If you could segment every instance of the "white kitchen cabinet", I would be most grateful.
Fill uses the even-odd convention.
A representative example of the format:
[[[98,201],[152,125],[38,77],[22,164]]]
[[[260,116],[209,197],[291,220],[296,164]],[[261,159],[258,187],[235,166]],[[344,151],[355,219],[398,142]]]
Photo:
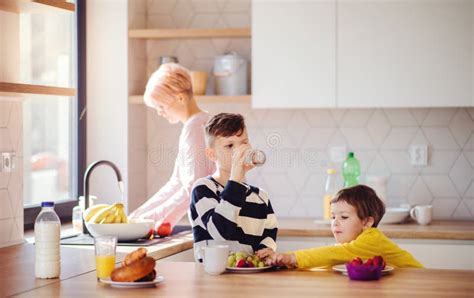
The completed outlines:
[[[253,0],[252,5],[252,107],[257,108],[297,108],[320,107],[335,107],[336,101],[335,91],[336,51],[336,0],[290,1]]]
[[[338,0],[337,83],[338,94],[336,103],[341,107],[425,107],[470,106],[473,102],[473,22],[474,0],[401,0],[391,1],[369,0]]]
[[[324,246],[336,244],[334,238],[324,237],[277,237],[277,252],[287,252],[296,250],[301,249],[306,249]]]
[[[436,240],[402,239],[391,239],[403,249],[409,252],[427,268],[438,269],[457,269],[474,270],[474,241],[456,240]],[[295,251],[293,250],[312,248],[335,244],[334,238],[324,237],[278,237],[277,242],[277,251],[282,252]]]
[[[457,269],[474,270],[474,241],[434,240],[423,240],[401,239],[395,239],[394,241],[403,249],[408,251],[427,268],[446,269]]]
[[[474,0],[394,0],[390,1],[370,0],[273,1],[263,0],[253,0],[252,5],[252,105],[256,108],[385,107],[441,107],[474,105],[474,44]]]

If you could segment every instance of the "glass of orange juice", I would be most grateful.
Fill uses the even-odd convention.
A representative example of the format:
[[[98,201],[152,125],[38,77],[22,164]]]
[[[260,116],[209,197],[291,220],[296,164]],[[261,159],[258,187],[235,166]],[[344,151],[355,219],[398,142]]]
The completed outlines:
[[[100,237],[94,237],[95,251],[96,264],[97,280],[101,279],[110,278],[111,274],[115,267],[115,257],[116,253],[117,237],[101,236]]]

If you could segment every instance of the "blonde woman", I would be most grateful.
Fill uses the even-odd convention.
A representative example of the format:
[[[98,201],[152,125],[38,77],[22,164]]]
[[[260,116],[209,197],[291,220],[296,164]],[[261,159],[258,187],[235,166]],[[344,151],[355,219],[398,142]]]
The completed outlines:
[[[164,223],[170,223],[172,228],[187,213],[190,203],[190,196],[193,184],[197,179],[212,174],[214,170],[214,165],[204,157],[205,155],[204,127],[209,118],[208,114],[200,109],[194,99],[190,75],[187,69],[175,63],[163,64],[149,79],[144,96],[145,104],[149,107],[156,109],[158,115],[167,119],[171,124],[182,123],[183,125],[179,139],[179,148],[175,163],[173,172],[168,182],[155,194],[142,205],[130,214],[130,218],[153,219],[155,223],[155,231]]]

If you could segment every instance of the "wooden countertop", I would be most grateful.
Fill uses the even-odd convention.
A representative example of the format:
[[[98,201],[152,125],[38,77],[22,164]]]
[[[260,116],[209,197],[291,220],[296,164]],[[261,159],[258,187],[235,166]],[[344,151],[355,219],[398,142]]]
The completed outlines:
[[[61,273],[59,279],[36,279],[34,269],[35,248],[33,244],[27,243],[22,244],[0,249],[0,297],[8,296],[20,293],[51,284],[58,283],[79,275],[90,272],[95,275],[95,267],[94,246],[61,246]],[[193,241],[192,234],[188,233],[181,233],[175,237],[172,237],[169,241],[152,246],[146,247],[150,255],[157,260],[186,250],[192,248]],[[137,247],[123,246],[117,246],[116,263],[121,262],[127,253],[133,251]]]
[[[474,290],[474,271],[451,270],[415,269],[397,269],[391,274],[383,277],[377,281],[364,282],[360,281],[351,281],[347,277],[328,270],[317,271],[280,270],[254,274],[232,274],[228,273],[216,276],[206,274],[202,264],[187,262],[164,262],[156,265],[157,274],[164,276],[165,281],[154,288],[130,289],[117,289],[101,283],[97,283],[94,271],[89,273],[22,293],[19,297],[70,297],[74,296],[89,297],[95,296],[102,297],[222,297],[321,297],[335,296],[360,297],[366,296],[387,297],[410,297],[415,295],[430,297],[472,297]]]
[[[95,264],[93,246],[61,246],[62,269],[60,279],[45,280],[35,279],[34,274],[34,246],[27,243],[0,249],[0,296],[7,296],[30,291],[41,287],[45,290],[53,285],[63,293],[62,283],[73,281],[80,283],[84,278],[95,276]],[[384,225],[379,227],[389,238],[429,239],[452,240],[474,240],[474,222],[464,221],[436,221],[427,227],[414,224]],[[333,237],[329,225],[316,224],[312,219],[279,219],[279,237]],[[192,248],[192,234],[186,233],[175,236],[170,241],[153,246],[147,247],[149,254],[157,260]],[[117,263],[122,260],[125,254],[135,249],[135,247],[118,246],[117,251]],[[226,278],[223,276],[232,276],[228,278],[240,280],[245,283],[249,276],[225,275],[217,278]],[[94,289],[111,291],[106,295],[114,295],[119,292],[94,284]],[[445,271],[435,270],[428,270],[427,279],[434,273],[443,275]],[[331,275],[321,275],[321,279],[338,278]],[[304,280],[305,273],[298,272],[298,279]],[[170,283],[166,271],[160,271],[167,279],[166,285]],[[293,275],[281,272],[285,276],[293,280]],[[173,293],[173,289],[167,289],[165,293]],[[199,269],[193,268],[194,272],[202,273]],[[268,285],[278,289],[278,281],[275,285]],[[267,273],[261,276],[268,276],[276,273]],[[185,289],[180,289],[175,293],[179,294]],[[467,275],[473,280],[472,272]],[[345,293],[343,289],[339,289],[340,293]],[[173,272],[178,269],[169,268]],[[210,277],[206,275],[203,281]],[[249,285],[249,289],[256,289]],[[167,268],[172,265],[163,265]],[[172,279],[174,273],[170,273]],[[459,273],[453,272],[454,276]],[[158,265],[159,270],[162,265]],[[397,279],[399,277],[389,277]]]
[[[450,240],[474,240],[474,221],[433,221],[430,225],[422,226],[415,223],[393,224],[379,225],[380,230],[389,238],[414,239],[427,239]],[[278,219],[279,225],[278,237],[284,237],[288,236],[297,237],[333,237],[332,233],[330,229],[330,224],[315,223],[313,219],[297,219],[286,218],[282,219]]]

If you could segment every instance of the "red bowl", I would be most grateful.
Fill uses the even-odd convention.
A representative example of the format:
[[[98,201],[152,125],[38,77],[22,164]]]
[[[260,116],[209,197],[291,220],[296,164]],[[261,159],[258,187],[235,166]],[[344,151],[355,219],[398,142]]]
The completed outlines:
[[[365,281],[372,280],[376,280],[380,279],[383,265],[374,266],[374,265],[369,266],[361,265],[353,265],[349,263],[346,263],[346,267],[348,274],[349,278],[352,280],[361,280]]]

